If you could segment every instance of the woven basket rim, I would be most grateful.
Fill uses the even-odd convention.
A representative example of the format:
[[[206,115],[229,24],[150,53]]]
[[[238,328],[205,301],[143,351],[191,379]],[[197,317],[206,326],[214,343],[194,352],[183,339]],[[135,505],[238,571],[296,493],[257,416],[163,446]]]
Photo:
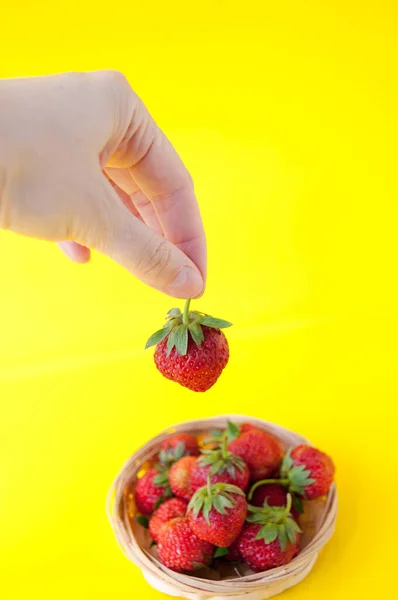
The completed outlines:
[[[224,594],[232,591],[236,594],[239,590],[243,593],[263,588],[292,575],[298,575],[310,562],[315,560],[317,555],[333,534],[337,513],[338,503],[336,485],[333,484],[327,496],[322,524],[314,537],[295,559],[286,565],[260,573],[256,573],[232,579],[216,580],[206,579],[174,572],[166,567],[140,547],[126,517],[120,518],[119,507],[123,500],[123,491],[128,481],[127,474],[135,470],[135,477],[141,466],[155,453],[160,443],[175,432],[185,432],[205,430],[209,427],[223,426],[229,420],[239,423],[252,422],[283,440],[286,436],[295,437],[295,444],[303,443],[312,445],[306,438],[282,426],[250,416],[238,414],[228,414],[213,417],[186,421],[168,427],[141,447],[125,462],[114,481],[107,496],[107,514],[121,549],[129,560],[157,579],[186,593]]]

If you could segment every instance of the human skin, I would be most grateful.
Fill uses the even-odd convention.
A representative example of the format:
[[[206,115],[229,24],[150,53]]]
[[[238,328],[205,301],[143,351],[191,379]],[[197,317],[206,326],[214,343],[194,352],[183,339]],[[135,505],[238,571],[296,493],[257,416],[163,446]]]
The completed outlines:
[[[88,262],[91,248],[107,255],[145,283],[177,298],[197,297],[203,292],[206,275],[206,245],[204,231],[191,177],[170,142],[155,123],[144,105],[121,72],[100,71],[91,73],[71,73],[33,78],[0,80],[0,227],[23,235],[50,241],[57,241],[66,255],[76,262]]]

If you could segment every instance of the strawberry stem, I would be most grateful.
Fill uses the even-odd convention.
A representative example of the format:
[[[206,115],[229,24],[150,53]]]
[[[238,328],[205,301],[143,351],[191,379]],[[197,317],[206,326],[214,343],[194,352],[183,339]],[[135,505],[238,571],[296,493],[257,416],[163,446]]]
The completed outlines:
[[[256,489],[261,486],[267,484],[279,484],[285,486],[289,485],[289,479],[285,478],[287,479],[269,479],[261,480],[255,483],[252,487],[248,495],[248,500],[250,501],[251,500]]]
[[[211,497],[212,495],[212,487],[210,474],[208,474],[207,481],[207,488],[208,496]]]
[[[292,508],[292,498],[291,494],[287,494],[287,501],[285,510],[285,514],[287,517],[290,513]]]
[[[183,324],[185,325],[189,325],[189,309],[191,301],[191,299],[187,299],[185,305],[183,315]]]
[[[226,435],[225,437],[224,435],[222,442],[221,448],[222,452],[222,457],[225,461],[228,457],[227,440],[227,439]]]

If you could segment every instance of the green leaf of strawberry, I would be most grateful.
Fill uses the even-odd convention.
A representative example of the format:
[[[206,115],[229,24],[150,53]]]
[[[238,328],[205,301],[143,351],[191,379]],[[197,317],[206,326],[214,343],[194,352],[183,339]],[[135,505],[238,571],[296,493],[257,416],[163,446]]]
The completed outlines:
[[[221,514],[225,515],[227,511],[235,506],[235,500],[231,494],[245,496],[244,492],[236,486],[224,483],[210,484],[210,478],[207,485],[200,488],[196,491],[189,504],[187,511],[192,510],[196,518],[201,511],[207,523],[210,524],[209,515],[213,508]]]
[[[167,450],[161,449],[159,453],[159,464],[155,468],[160,472],[166,471],[171,468],[172,465],[185,455],[186,449],[185,443],[182,441],[174,448],[169,447]]]
[[[217,439],[221,438],[223,433],[221,430],[217,429],[213,429],[209,431],[211,438]]]
[[[154,477],[153,482],[157,487],[163,487],[167,485],[168,483],[168,471],[163,471]]]
[[[245,463],[241,458],[225,450],[225,447],[213,450],[206,450],[202,451],[202,455],[198,460],[198,464],[205,466],[211,466],[210,474],[214,475],[218,473],[228,472],[234,478],[237,469],[241,471],[245,470]]]
[[[183,356],[187,353],[188,341],[188,328],[186,325],[182,324],[175,329],[175,346],[178,353]]]
[[[299,532],[299,528],[296,521],[289,519],[287,519],[285,525],[285,529],[287,534],[288,540],[289,538],[290,543],[294,544],[296,540],[296,533]]]
[[[197,346],[200,347],[204,340],[202,325],[209,328],[220,329],[229,327],[233,324],[227,321],[213,317],[197,311],[189,311],[190,300],[187,300],[183,314],[179,308],[172,308],[167,314],[167,321],[163,328],[155,332],[147,341],[145,349],[158,344],[167,338],[167,356],[169,356],[174,348],[181,357],[187,354],[189,338],[189,334]]]
[[[255,539],[257,540],[261,539],[265,539],[264,540],[267,544],[270,543],[276,539],[278,535],[278,530],[277,526],[273,523],[269,522],[264,525],[259,531]]]
[[[295,465],[291,455],[292,449],[289,449],[282,462],[280,472],[280,479],[265,479],[257,481],[252,487],[248,495],[248,499],[251,500],[256,489],[262,485],[270,483],[278,483],[286,487],[293,497],[293,502],[299,513],[303,513],[303,508],[301,500],[296,495],[306,498],[306,488],[316,482],[316,480],[310,477],[311,471],[303,465]]]
[[[149,518],[145,516],[141,515],[134,517],[134,520],[140,524],[143,527],[147,529],[148,529],[149,525]]]
[[[282,462],[281,467],[281,475],[282,477],[286,477],[289,470],[293,467],[294,463],[292,457],[291,459],[291,454],[292,448],[290,448],[285,455]]]
[[[292,447],[286,454],[282,462],[281,469],[281,478],[287,480],[288,491],[299,495],[305,497],[305,488],[315,482],[315,479],[310,477],[312,471],[306,469],[304,465],[295,465],[291,456]]]
[[[228,548],[225,548],[217,547],[214,553],[213,557],[216,558],[220,558],[225,556],[229,554]]]
[[[303,514],[304,512],[303,502],[301,498],[295,494],[292,494],[292,506],[296,509],[299,514]]]
[[[171,352],[175,346],[176,342],[176,332],[177,334],[176,328],[171,329],[171,330],[167,339],[167,355],[169,356]]]
[[[315,482],[315,479],[310,477],[311,472],[302,465],[299,466],[295,466],[287,472],[287,476],[289,480],[289,488],[291,492],[294,492],[302,496],[305,496],[305,488]]]
[[[232,422],[228,421],[227,424],[227,439],[228,443],[232,442],[235,439],[240,436],[240,427]]]
[[[194,341],[198,347],[201,345],[204,340],[204,336],[202,328],[198,322],[194,322],[189,325],[189,331]]]
[[[159,330],[154,333],[148,340],[145,346],[145,350],[146,349],[152,346],[156,345],[165,339],[169,334],[171,330],[171,326],[166,326]]]
[[[251,523],[262,525],[256,536],[256,540],[264,539],[265,543],[270,543],[277,539],[283,552],[285,550],[289,542],[293,544],[296,543],[296,535],[302,531],[297,523],[292,517],[291,513],[292,501],[292,496],[288,493],[287,500],[287,505],[284,507],[272,507],[265,501],[263,507],[248,506],[249,514],[246,520]]]
[[[233,325],[229,322],[221,319],[210,317],[212,316],[204,316],[204,317],[200,319],[200,324],[208,327],[221,329],[223,328],[227,328]]]
[[[181,315],[181,310],[178,308],[172,308],[167,314],[167,318],[171,319],[176,318],[178,319]]]

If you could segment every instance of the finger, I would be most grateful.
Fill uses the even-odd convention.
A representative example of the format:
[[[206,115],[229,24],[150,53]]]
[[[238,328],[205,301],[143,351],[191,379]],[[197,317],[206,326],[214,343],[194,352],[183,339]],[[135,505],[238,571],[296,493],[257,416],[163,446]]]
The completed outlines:
[[[59,242],[58,244],[59,248],[63,251],[66,256],[72,260],[77,263],[81,263],[81,264],[89,262],[90,258],[90,250],[86,247],[81,245],[74,242]]]
[[[142,218],[145,223],[160,235],[164,236],[164,232],[161,224],[152,203],[144,193],[137,185],[137,190],[130,195],[131,199]]]
[[[82,264],[86,263],[90,261],[91,255],[89,248],[72,241],[65,241],[63,242],[58,242],[58,246],[64,254],[74,262]],[[119,198],[129,211],[137,217],[141,219],[141,216],[128,195],[111,180],[108,180],[113,187]]]
[[[131,197],[128,192],[124,189],[122,185],[116,181],[116,178],[112,178],[108,172],[104,168],[104,174],[107,179],[119,197],[122,202],[131,213],[141,220],[143,220],[142,216],[133,202]]]
[[[178,155],[170,143],[153,121],[143,104],[139,101],[134,112],[132,124],[129,128],[131,135],[126,137],[118,150],[110,160],[108,166],[128,168],[133,179],[145,195],[152,203],[166,237],[170,241],[178,246],[197,265],[204,277],[206,273],[206,247],[204,230],[191,178]]]
[[[177,298],[189,298],[198,296],[203,290],[203,279],[195,264],[179,249],[131,214],[121,201],[106,178],[100,175],[101,181],[93,188],[97,190],[95,194],[97,211],[90,212],[90,223],[84,224],[77,229],[87,232],[88,240],[78,240],[104,253],[127,269],[145,283]]]
[[[128,169],[105,168],[104,170],[109,178],[111,182],[115,182],[120,189],[129,197],[130,202],[132,202],[136,209],[137,213],[141,216],[143,221],[150,227],[162,235],[164,234],[163,230],[151,201],[147,197],[142,191],[132,177]]]

